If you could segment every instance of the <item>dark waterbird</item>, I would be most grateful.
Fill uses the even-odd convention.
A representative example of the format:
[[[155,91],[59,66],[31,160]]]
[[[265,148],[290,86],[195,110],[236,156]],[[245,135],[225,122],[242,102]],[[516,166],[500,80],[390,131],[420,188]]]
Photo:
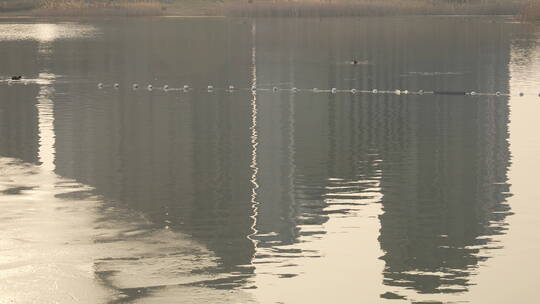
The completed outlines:
[[[22,76],[18,75],[20,76],[11,76],[11,80],[21,80],[22,78]]]

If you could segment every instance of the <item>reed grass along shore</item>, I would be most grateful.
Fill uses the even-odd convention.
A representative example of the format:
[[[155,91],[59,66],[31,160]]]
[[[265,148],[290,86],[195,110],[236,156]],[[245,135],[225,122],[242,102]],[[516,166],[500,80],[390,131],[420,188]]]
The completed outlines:
[[[528,20],[540,20],[540,0],[394,0],[299,0],[295,1],[279,0],[107,0],[0,0],[0,15],[33,16],[147,16],[225,16],[248,17],[328,17],[351,16],[383,16],[406,15],[519,15]]]

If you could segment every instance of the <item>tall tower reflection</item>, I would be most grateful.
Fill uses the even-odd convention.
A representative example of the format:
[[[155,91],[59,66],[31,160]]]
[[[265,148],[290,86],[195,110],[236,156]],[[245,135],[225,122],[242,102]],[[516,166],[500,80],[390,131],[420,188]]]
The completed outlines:
[[[139,212],[147,219],[152,229],[168,229],[185,233],[214,253],[220,268],[207,271],[249,274],[251,270],[249,266],[253,253],[253,242],[247,238],[252,232],[252,173],[252,105],[246,91],[230,94],[217,90],[212,94],[199,91],[210,83],[219,89],[230,85],[246,89],[251,82],[251,46],[250,29],[241,24],[220,20],[202,22],[195,20],[186,20],[186,24],[193,23],[200,26],[178,28],[176,24],[165,20],[158,22],[161,34],[170,36],[170,48],[149,45],[136,39],[116,40],[105,40],[92,45],[90,51],[84,43],[70,46],[77,52],[92,52],[87,72],[99,79],[108,79],[110,68],[120,75],[115,80],[123,85],[122,89],[97,91],[94,86],[76,85],[70,89],[78,92],[78,96],[57,109],[57,172],[93,187],[105,200],[104,208],[113,207]],[[125,84],[137,76],[146,81],[154,70],[160,73],[160,79],[156,81],[174,86],[182,81],[197,89],[189,93],[153,91],[131,91]],[[127,60],[136,64],[124,64],[124,54],[115,52],[120,48],[138,49]],[[133,27],[121,27],[126,36],[139,34],[139,22]],[[114,68],[107,66],[100,70],[95,70],[103,61],[115,63]],[[174,59],[166,68],[158,69],[166,57]],[[78,67],[67,64],[61,68],[70,73]],[[185,45],[186,38],[199,37],[191,44]],[[235,284],[231,282],[219,281],[214,284]],[[180,75],[186,70],[191,71],[189,75]],[[154,36],[150,31],[148,39]]]
[[[9,40],[2,41],[4,50],[10,52],[11,63],[15,65],[4,67],[8,71],[26,72],[25,80],[12,84],[3,93],[3,101],[0,105],[0,156],[15,157],[31,163],[40,163],[45,172],[53,172],[55,167],[54,162],[55,137],[54,128],[54,106],[50,96],[54,91],[53,84],[56,76],[50,73],[52,50],[52,44],[58,36],[57,27],[52,24],[37,24],[28,26],[19,33],[15,33],[11,38],[8,32],[6,37],[1,37]],[[20,47],[20,58],[14,57],[10,50],[12,45],[26,44],[27,46]],[[23,42],[17,41],[17,34],[22,36],[31,35],[33,39]],[[36,58],[37,67],[28,62],[27,58]]]
[[[508,104],[505,98],[468,99],[436,97],[341,95],[331,96],[299,95],[295,97],[294,132],[294,204],[276,195],[286,191],[286,174],[274,174],[280,182],[263,186],[260,193],[273,193],[262,204],[287,203],[294,212],[290,220],[285,217],[268,220],[276,227],[265,232],[274,236],[259,246],[277,246],[276,240],[285,235],[284,231],[306,230],[311,225],[316,233],[324,234],[324,223],[337,212],[346,213],[355,201],[360,203],[374,187],[379,187],[383,214],[379,218],[381,226],[379,240],[385,264],[383,283],[392,291],[410,290],[418,294],[459,293],[467,290],[471,276],[482,261],[490,257],[485,248],[497,248],[496,235],[505,232],[505,217],[511,213],[505,199],[508,188],[506,174],[509,165],[508,138]],[[468,20],[444,19],[438,21],[436,29],[426,28],[424,23],[396,18],[376,29],[366,21],[284,21],[270,30],[261,30],[259,72],[262,83],[290,82],[282,66],[292,65],[303,78],[295,82],[296,86],[306,88],[315,87],[409,89],[477,90],[491,92],[508,90],[508,72],[510,32],[501,25]],[[283,98],[268,98],[261,108],[260,155],[269,154],[260,158],[261,176],[277,170],[284,160],[274,160],[270,166],[263,164],[288,154],[278,139],[288,135],[282,115],[272,114],[288,110]],[[283,56],[288,47],[300,54],[291,64]],[[351,58],[359,58],[367,63],[353,67],[345,63]],[[264,120],[281,122],[279,131],[270,125],[264,128]],[[456,28],[468,28],[470,35],[454,36]],[[388,293],[381,297],[402,297]],[[294,27],[301,27],[304,31],[298,34]],[[309,35],[312,29],[317,29],[317,35]],[[260,212],[261,219],[271,213]],[[474,22],[474,27],[459,23]],[[289,237],[293,244],[299,241],[294,237]],[[321,66],[320,61],[329,65],[326,69]],[[320,73],[310,73],[315,67]],[[358,183],[366,179],[374,182]]]

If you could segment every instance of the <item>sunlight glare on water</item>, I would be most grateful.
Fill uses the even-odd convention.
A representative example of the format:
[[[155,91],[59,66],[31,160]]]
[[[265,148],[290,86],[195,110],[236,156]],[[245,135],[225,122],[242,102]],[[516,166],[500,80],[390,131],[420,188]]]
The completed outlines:
[[[50,42],[59,39],[74,39],[84,37],[86,38],[94,36],[98,33],[97,29],[91,25],[87,25],[76,23],[24,23],[22,24],[18,23],[12,24],[0,23],[0,41],[27,40],[33,40],[41,42]]]

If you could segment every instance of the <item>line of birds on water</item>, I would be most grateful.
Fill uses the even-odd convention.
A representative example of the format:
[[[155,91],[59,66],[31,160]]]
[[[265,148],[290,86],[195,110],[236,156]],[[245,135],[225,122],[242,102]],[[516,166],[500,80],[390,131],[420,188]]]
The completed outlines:
[[[416,91],[402,90],[377,90],[379,89],[367,90],[352,89],[338,90],[337,88],[325,89],[320,89],[316,88],[310,89],[299,89],[295,87],[288,89],[284,89],[276,87],[261,89],[253,86],[249,89],[253,92],[258,91],[270,91],[274,92],[283,91],[289,91],[295,93],[303,91],[303,92],[307,91],[317,93],[331,93],[346,92],[354,94],[359,93],[386,94],[405,95],[409,94],[416,95],[430,94],[441,95],[457,95],[484,96],[488,95],[501,96],[510,96],[510,93],[502,93],[498,91],[494,93],[480,93],[473,91],[469,92],[463,91],[428,91],[420,90]],[[155,89],[160,89],[164,91],[182,91],[186,92],[194,89],[188,85],[185,85],[181,88],[172,88],[168,85],[164,85],[163,87],[155,87],[151,84],[147,84],[146,89],[151,92]],[[237,88],[231,85],[224,91],[232,92],[238,90],[247,90]],[[208,92],[214,92],[214,86],[208,84],[207,89]],[[97,84],[98,89],[102,89],[106,87],[102,82]],[[139,84],[132,84],[132,89],[136,90],[140,88]],[[115,83],[111,86],[117,89],[121,88],[120,87],[119,83]],[[524,92],[520,92],[518,96],[524,96]],[[540,93],[538,95],[540,98]]]
[[[469,92],[461,91],[425,91],[421,90],[414,92],[406,90],[402,90],[380,91],[376,89],[370,90],[359,90],[355,89],[345,90],[339,90],[336,88],[332,88],[329,90],[315,88],[307,90],[301,90],[295,87],[288,89],[281,89],[277,87],[273,87],[272,89],[258,89],[254,86],[251,86],[251,91],[263,90],[276,92],[281,91],[290,91],[294,93],[302,91],[309,91],[317,93],[320,92],[329,92],[334,94],[340,92],[347,92],[355,94],[358,93],[370,93],[374,94],[383,93],[387,93],[399,95],[404,94],[412,94],[421,95],[425,94],[448,95],[471,95],[469,96],[482,95],[509,96],[510,94],[506,93],[502,93],[498,91],[494,93],[478,93],[474,91]],[[165,84],[161,89],[164,91],[188,91],[192,89],[189,85],[185,85],[181,88],[172,88]],[[8,81],[19,81],[23,79],[22,75],[9,76]],[[147,91],[152,91],[155,87],[151,84],[147,84]],[[210,92],[214,91],[214,87],[211,85],[207,85],[207,91]],[[229,93],[230,92],[237,90],[232,84],[228,88]],[[137,90],[140,86],[136,83],[132,85],[132,90]],[[113,86],[116,90],[120,88],[120,83],[114,83]],[[97,87],[101,89],[106,86],[102,83],[98,83]],[[358,60],[353,60],[350,64],[358,64]],[[518,96],[524,96],[524,92],[520,92]],[[538,95],[540,98],[540,93]]]

